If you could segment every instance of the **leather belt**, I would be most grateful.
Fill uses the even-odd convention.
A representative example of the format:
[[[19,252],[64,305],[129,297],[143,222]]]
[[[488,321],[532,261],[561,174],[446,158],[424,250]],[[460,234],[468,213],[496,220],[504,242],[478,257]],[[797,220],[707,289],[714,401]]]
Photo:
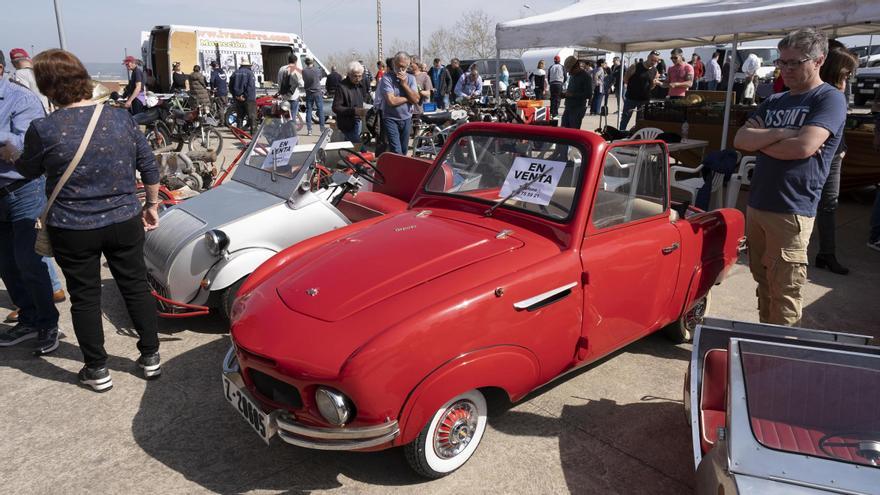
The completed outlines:
[[[31,182],[31,179],[20,179],[0,188],[0,198],[4,198],[13,192],[26,185]]]

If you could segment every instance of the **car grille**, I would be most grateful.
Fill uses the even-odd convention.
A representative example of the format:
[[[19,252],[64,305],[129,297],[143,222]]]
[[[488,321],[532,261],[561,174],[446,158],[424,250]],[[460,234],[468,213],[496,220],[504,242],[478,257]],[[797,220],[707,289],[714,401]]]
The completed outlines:
[[[254,369],[248,368],[248,374],[256,389],[262,396],[275,402],[286,406],[292,409],[298,409],[302,408],[302,401],[298,389],[294,386]]]
[[[156,291],[156,293],[165,298],[169,298],[168,292],[164,285],[156,279],[148,272],[147,277],[148,282],[151,288]]]
[[[192,233],[199,231],[205,226],[205,222],[180,209],[173,209],[162,215],[160,228],[151,232],[147,235],[144,251],[145,256],[152,266],[160,270],[160,273],[167,273],[168,268],[171,258],[181,244],[188,241]]]

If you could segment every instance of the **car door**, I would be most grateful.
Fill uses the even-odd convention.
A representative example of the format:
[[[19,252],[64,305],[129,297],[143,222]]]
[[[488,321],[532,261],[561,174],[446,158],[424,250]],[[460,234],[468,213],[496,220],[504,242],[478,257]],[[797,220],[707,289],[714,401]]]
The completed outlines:
[[[579,359],[589,359],[601,356],[655,329],[672,298],[677,282],[680,259],[680,235],[672,222],[669,207],[667,152],[663,144],[637,144],[622,142],[609,147],[606,151],[581,251],[584,286],[584,316],[582,345],[578,352]]]

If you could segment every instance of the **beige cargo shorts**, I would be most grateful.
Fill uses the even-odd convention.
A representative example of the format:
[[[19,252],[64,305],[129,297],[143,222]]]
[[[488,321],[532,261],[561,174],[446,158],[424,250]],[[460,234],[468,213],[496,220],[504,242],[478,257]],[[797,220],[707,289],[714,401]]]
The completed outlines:
[[[757,293],[760,322],[791,326],[799,324],[802,314],[802,301],[801,288],[806,280],[808,259],[807,250],[814,223],[814,217],[792,214],[769,212],[748,207],[746,219],[746,234],[748,241],[750,271],[758,284]]]

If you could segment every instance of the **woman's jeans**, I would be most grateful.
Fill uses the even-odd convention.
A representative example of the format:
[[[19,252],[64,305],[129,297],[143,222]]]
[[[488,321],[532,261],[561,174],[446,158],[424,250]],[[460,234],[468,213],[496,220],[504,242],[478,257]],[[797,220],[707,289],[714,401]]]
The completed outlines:
[[[53,289],[48,269],[41,256],[34,251],[36,236],[35,221],[41,213],[46,203],[45,188],[45,179],[41,177],[26,184],[0,198],[0,274],[13,304],[19,309],[19,323],[37,329],[49,329],[57,327],[59,315],[52,298]]]
[[[835,236],[836,226],[836,211],[838,203],[840,185],[841,167],[844,153],[839,153],[834,156],[830,165],[830,172],[822,191],[818,207],[816,219],[816,225],[818,232],[819,247],[818,254],[825,255],[834,256],[836,251],[836,240]]]
[[[405,120],[400,120],[388,118],[383,118],[382,123],[386,134],[387,146],[387,151],[397,153],[403,155],[407,153],[412,124],[412,118]]]
[[[145,236],[140,215],[129,220],[93,230],[74,230],[49,227],[49,233],[56,259],[66,279],[71,303],[71,313],[74,330],[86,365],[91,368],[103,367],[107,361],[102,323],[101,296],[102,289],[101,272],[101,254],[106,259],[111,273],[122,296],[134,327],[140,338],[136,346],[142,354],[154,354],[159,348],[156,305],[148,285],[143,250]]]

